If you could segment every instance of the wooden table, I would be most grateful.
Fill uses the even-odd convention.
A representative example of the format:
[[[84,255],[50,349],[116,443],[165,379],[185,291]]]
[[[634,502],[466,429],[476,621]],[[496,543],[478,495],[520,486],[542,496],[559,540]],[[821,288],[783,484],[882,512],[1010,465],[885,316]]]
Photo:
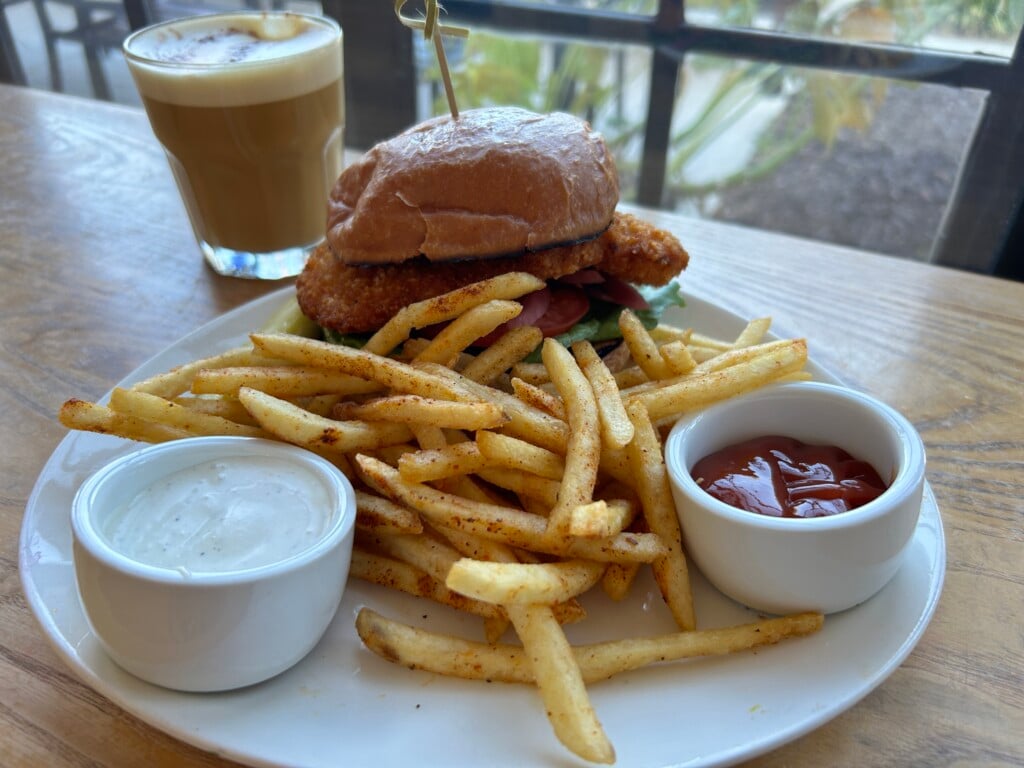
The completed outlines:
[[[891,403],[914,421],[928,446],[930,480],[941,510],[949,546],[945,590],[933,621],[914,653],[892,677],[852,709],[805,737],[755,761],[757,766],[992,766],[1024,763],[1024,285],[708,222],[658,215],[658,222],[675,230],[693,254],[685,288],[746,316],[771,314],[782,331],[807,335],[813,357],[852,384]],[[0,407],[4,438],[0,444],[0,765],[213,766],[223,761],[156,731],[78,682],[51,649],[26,603],[18,577],[18,540],[26,500],[44,463],[64,434],[54,415],[67,396],[99,397],[138,364],[195,327],[280,285],[219,278],[203,265],[164,160],[141,111],[11,87],[0,87]]]

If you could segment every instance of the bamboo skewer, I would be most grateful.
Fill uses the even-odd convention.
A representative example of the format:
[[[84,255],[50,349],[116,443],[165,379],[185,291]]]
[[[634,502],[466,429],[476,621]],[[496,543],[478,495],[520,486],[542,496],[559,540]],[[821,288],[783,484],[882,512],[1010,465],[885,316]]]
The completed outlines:
[[[433,42],[448,104],[453,119],[458,119],[459,113],[442,37],[446,34],[461,37],[467,37],[470,31],[466,28],[439,24],[438,17],[441,7],[436,0],[425,0],[425,13],[422,19],[403,15],[402,9],[408,0],[395,0],[395,12],[399,20],[403,25],[412,29],[423,29],[424,39]]]

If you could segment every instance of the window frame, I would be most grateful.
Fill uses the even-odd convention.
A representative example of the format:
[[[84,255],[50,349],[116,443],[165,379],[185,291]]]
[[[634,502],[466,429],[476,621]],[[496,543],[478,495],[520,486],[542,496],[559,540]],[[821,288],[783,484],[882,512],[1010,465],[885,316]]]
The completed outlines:
[[[988,95],[968,145],[929,259],[933,263],[987,273],[1008,273],[1022,257],[1006,251],[1024,196],[1024,57],[1020,30],[1011,58],[801,36],[789,33],[733,27],[712,27],[687,21],[684,0],[660,0],[653,16],[513,0],[444,0],[447,21],[506,32],[608,44],[643,46],[653,51],[649,106],[636,202],[653,207],[661,203],[665,180],[665,160],[676,99],[663,97],[676,91],[680,63],[688,54],[701,53],[844,73],[981,90]],[[369,11],[353,11],[353,6],[377,6],[375,13],[393,13],[389,3],[352,3],[341,0],[324,0],[324,12],[339,18],[346,31],[346,59],[352,42],[346,17],[365,17]],[[410,33],[392,22],[391,30],[406,38]],[[411,102],[398,99],[406,116]]]

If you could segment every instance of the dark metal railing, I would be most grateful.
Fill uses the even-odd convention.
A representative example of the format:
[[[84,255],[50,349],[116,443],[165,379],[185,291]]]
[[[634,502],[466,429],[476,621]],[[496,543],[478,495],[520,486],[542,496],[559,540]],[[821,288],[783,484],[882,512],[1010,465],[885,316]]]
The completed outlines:
[[[450,21],[510,33],[619,45],[644,46],[652,52],[648,108],[637,186],[637,202],[655,207],[663,202],[667,155],[681,60],[694,53],[984,91],[987,95],[933,245],[932,262],[995,274],[1020,274],[1024,254],[1014,253],[1022,228],[1018,223],[1024,199],[1024,59],[1020,36],[1010,58],[811,37],[754,29],[705,26],[687,22],[683,0],[660,0],[656,12],[650,16],[518,0],[444,0],[445,11]],[[394,21],[392,0],[322,0],[324,12],[340,21],[345,31],[346,81],[349,107],[347,137],[355,147],[365,147],[406,127],[416,119],[416,73],[411,33]],[[0,81],[25,82],[10,40],[0,40]],[[151,19],[150,0],[123,0],[131,28],[138,28]]]
[[[446,0],[445,8],[451,21],[514,32],[609,43],[648,46],[653,52],[650,106],[638,187],[638,203],[656,205],[662,200],[665,165],[679,61],[691,52],[870,76],[988,91],[988,96],[932,250],[933,262],[986,272],[1004,271],[1010,260],[1006,253],[1009,235],[1024,198],[1024,62],[1019,41],[1011,58],[815,38],[751,29],[710,27],[686,22],[682,0],[661,0],[656,15],[646,16],[509,0]]]

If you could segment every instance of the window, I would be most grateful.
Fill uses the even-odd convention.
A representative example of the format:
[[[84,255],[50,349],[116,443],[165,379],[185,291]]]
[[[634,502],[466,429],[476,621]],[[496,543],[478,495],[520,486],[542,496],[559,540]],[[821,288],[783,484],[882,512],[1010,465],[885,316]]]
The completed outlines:
[[[589,117],[615,147],[627,200],[980,271],[993,271],[1018,210],[1024,186],[1024,60],[1017,54],[1024,0],[842,0],[827,4],[806,0],[695,0],[686,4],[669,0],[445,0],[448,19],[474,30],[465,44],[450,42],[459,103],[465,107],[487,102],[518,103],[538,109],[563,108]],[[416,56],[413,42],[407,55],[418,63],[412,87],[417,99],[406,111],[405,124],[446,109],[437,98],[435,65],[430,55]],[[324,10],[340,14],[351,47],[350,3],[328,0]]]

